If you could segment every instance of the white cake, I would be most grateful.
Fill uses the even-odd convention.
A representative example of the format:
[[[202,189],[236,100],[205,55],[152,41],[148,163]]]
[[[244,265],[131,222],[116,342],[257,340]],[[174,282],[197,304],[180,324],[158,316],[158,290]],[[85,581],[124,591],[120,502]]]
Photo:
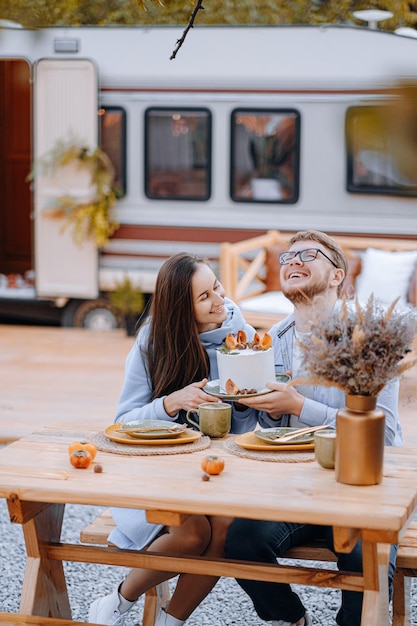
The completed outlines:
[[[217,359],[219,378],[219,385],[222,393],[226,393],[225,384],[228,379],[231,379],[239,389],[254,390],[259,391],[265,388],[266,382],[271,382],[275,380],[274,352],[272,347],[266,350],[254,350],[248,348],[241,350],[233,350],[229,352],[217,350]]]

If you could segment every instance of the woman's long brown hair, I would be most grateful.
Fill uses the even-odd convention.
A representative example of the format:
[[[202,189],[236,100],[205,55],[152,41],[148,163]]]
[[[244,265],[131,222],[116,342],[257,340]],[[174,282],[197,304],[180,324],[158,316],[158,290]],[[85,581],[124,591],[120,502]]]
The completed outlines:
[[[199,265],[206,262],[198,257],[183,253],[179,253],[169,258],[163,265],[158,274],[150,314],[150,331],[146,355],[154,399],[178,390],[209,375],[209,358],[200,341],[194,314],[191,284],[192,278]]]

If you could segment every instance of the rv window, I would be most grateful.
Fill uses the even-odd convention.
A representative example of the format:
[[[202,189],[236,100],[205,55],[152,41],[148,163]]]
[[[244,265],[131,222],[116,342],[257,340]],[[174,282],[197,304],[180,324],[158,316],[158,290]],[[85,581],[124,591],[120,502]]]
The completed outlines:
[[[417,196],[417,178],[416,169],[410,166],[417,158],[417,150],[415,144],[413,148],[414,160],[409,158],[410,154],[406,136],[401,133],[401,124],[397,124],[392,116],[393,108],[383,107],[366,106],[349,108],[347,112],[346,121],[347,171],[347,189],[351,192]]]
[[[120,107],[103,107],[98,110],[100,125],[100,145],[103,150],[109,157],[115,170],[115,187],[117,197],[122,198],[126,193],[126,111]]]
[[[300,117],[298,111],[281,109],[267,110],[258,110],[239,109],[232,112],[231,127],[231,196],[234,201],[245,202],[295,203],[298,199],[299,191],[299,157],[300,135]]]
[[[205,109],[181,109],[153,108],[145,111],[145,191],[147,196],[154,199],[189,200],[206,200],[210,197],[211,161],[211,113]]]

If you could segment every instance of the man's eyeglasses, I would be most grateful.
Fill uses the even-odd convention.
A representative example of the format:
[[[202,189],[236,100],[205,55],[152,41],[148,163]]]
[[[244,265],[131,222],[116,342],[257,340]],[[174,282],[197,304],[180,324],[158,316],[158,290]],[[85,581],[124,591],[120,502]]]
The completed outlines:
[[[289,264],[292,260],[298,256],[302,262],[310,262],[316,259],[319,253],[323,255],[327,260],[331,262],[334,267],[339,268],[329,256],[328,256],[320,249],[308,248],[310,249],[306,249],[297,251],[290,251],[279,254],[279,264],[284,265]]]

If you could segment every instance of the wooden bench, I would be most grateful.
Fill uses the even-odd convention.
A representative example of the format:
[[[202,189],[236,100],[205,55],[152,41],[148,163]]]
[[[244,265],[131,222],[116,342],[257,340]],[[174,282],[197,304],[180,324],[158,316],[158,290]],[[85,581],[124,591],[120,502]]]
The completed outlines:
[[[44,617],[33,615],[16,614],[14,613],[0,612],[0,624],[3,626],[56,626],[86,626],[85,622],[75,621],[64,619]]]
[[[83,543],[98,545],[111,545],[108,541],[108,536],[115,526],[109,509],[106,509],[81,531],[79,540]],[[146,592],[144,610],[142,621],[142,626],[154,626],[155,618],[161,606],[165,608],[170,596],[168,583],[167,581]],[[336,562],[336,558],[333,552],[328,549],[322,542],[318,542],[307,545],[295,547],[288,551],[283,558],[287,558],[311,561]]]
[[[98,545],[112,545],[108,540],[109,533],[116,527],[109,509],[106,509],[81,531],[80,536],[80,540],[82,543]],[[154,626],[155,621],[160,608],[164,608],[169,600],[170,594],[168,581],[164,581],[155,587],[150,589],[146,592],[142,620],[142,626]]]
[[[410,606],[411,584],[411,578],[417,577],[417,522],[411,522],[406,531],[399,545],[396,564],[393,587],[393,617],[392,626],[408,626],[410,622]]]
[[[81,531],[80,536],[81,542],[86,543],[104,545],[108,543],[107,539],[110,532],[115,528],[115,524],[113,520],[109,509],[106,509]],[[290,549],[283,558],[288,558],[304,560],[325,561],[336,562],[336,558],[333,552],[326,548],[323,542],[318,542],[307,545],[299,546]]]
[[[410,577],[417,577],[417,522],[411,522],[399,545],[393,588],[393,626],[408,626],[410,617]],[[104,545],[108,544],[108,535],[115,526],[110,512],[107,508],[80,532],[80,540],[84,543]],[[311,561],[336,562],[336,555],[326,547],[323,542],[316,542],[292,548],[281,558]],[[146,595],[143,620],[143,626],[153,626],[157,612],[160,606],[165,606],[169,599],[169,591],[168,582],[163,582],[158,587],[148,591]]]
[[[280,268],[278,258],[279,253],[288,249],[288,240],[292,234],[271,229],[263,235],[234,243],[221,243],[219,260],[220,266],[220,279],[228,296],[239,305],[247,322],[258,328],[268,330],[274,324],[288,314],[292,309],[280,290],[279,275]],[[368,249],[373,248],[385,252],[417,252],[417,239],[405,239],[388,237],[360,236],[336,236],[332,237],[343,247],[348,257],[349,271],[345,284],[348,296],[353,296],[356,281],[363,268],[361,263],[363,256]],[[408,298],[410,303],[417,305],[417,271],[415,271],[409,283]]]

